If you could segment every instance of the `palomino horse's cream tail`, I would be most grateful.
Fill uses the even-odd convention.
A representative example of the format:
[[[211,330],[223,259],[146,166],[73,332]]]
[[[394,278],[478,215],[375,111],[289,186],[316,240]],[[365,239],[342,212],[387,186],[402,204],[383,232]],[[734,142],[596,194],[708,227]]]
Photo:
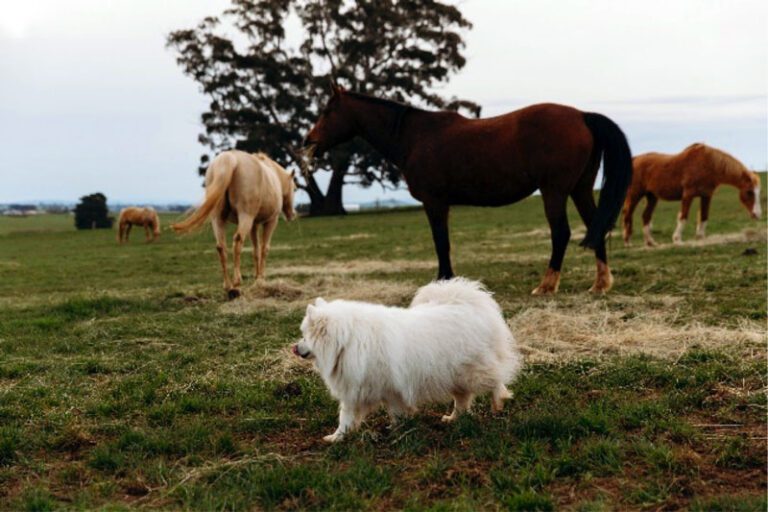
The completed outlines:
[[[188,218],[178,223],[173,224],[172,227],[177,233],[185,233],[201,227],[208,218],[211,213],[224,198],[225,195],[233,176],[234,171],[237,165],[237,160],[232,156],[225,153],[216,157],[210,166],[207,172],[212,174],[212,179],[210,184],[206,186],[206,196],[204,201],[201,206],[194,211]]]

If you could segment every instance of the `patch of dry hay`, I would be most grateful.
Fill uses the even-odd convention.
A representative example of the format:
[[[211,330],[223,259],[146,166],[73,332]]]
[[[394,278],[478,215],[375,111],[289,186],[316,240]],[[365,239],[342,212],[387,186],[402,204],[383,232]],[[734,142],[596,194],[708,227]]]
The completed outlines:
[[[725,233],[721,234],[709,235],[702,239],[696,239],[691,237],[690,239],[684,239],[682,246],[703,246],[720,245],[734,243],[758,243],[764,246],[768,239],[768,233],[765,229],[747,228],[739,232]],[[677,247],[677,245],[671,242],[660,242],[657,239],[657,246],[649,249],[662,248]]]
[[[363,239],[367,239],[376,237],[376,235],[374,234],[363,232],[358,233],[353,233],[348,235],[344,235],[332,236],[325,238],[325,240],[338,241],[358,240]]]
[[[244,290],[244,296],[240,299],[221,305],[222,312],[228,314],[247,314],[268,307],[284,310],[304,307],[311,301],[318,297],[322,297],[328,300],[341,299],[367,301],[395,305],[408,303],[418,286],[405,282],[396,282],[337,275],[326,275],[312,278],[303,283],[284,278],[257,282]]]
[[[662,302],[654,307],[641,303],[646,299],[621,297],[624,302],[629,302],[628,308],[612,309],[606,303],[599,301],[584,303],[575,308],[552,301],[541,307],[530,308],[510,319],[509,324],[528,362],[552,362],[585,357],[598,358],[607,356],[643,353],[662,358],[676,358],[692,347],[746,351],[751,350],[764,350],[766,341],[766,328],[757,322],[742,321],[737,328],[704,325],[700,323],[677,324],[675,320],[679,313],[675,298],[655,297]]]

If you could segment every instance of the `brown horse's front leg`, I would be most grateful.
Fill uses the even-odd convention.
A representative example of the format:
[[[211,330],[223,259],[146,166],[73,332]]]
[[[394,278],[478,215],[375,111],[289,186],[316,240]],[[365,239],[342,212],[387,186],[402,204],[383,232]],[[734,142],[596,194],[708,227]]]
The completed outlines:
[[[696,234],[696,239],[701,239],[705,238],[706,234],[706,226],[708,218],[709,210],[711,202],[711,196],[701,196],[700,206]]]
[[[425,205],[425,210],[429,220],[434,244],[438,259],[439,270],[438,271],[438,279],[451,279],[454,275],[452,268],[450,257],[450,245],[448,225],[448,217],[449,207],[444,205]]]
[[[549,265],[540,285],[532,291],[532,295],[539,295],[552,294],[556,293],[559,287],[560,275],[562,263],[571,234],[565,210],[565,200],[560,198],[554,198],[543,193],[547,218],[550,226],[551,234],[552,250]]]

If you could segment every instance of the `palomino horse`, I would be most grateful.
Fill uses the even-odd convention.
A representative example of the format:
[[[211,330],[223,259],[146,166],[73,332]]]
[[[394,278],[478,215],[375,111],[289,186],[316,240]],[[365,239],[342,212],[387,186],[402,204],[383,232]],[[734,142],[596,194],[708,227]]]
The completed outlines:
[[[146,242],[153,242],[160,234],[160,223],[158,215],[154,208],[148,207],[144,208],[138,207],[127,207],[122,209],[119,215],[118,228],[118,235],[117,239],[119,243],[127,242],[132,226],[142,226],[145,230]]]
[[[605,116],[555,104],[539,104],[493,118],[473,120],[449,111],[427,112],[404,104],[346,91],[334,85],[332,96],[305,141],[307,155],[319,154],[356,136],[362,137],[384,157],[400,169],[412,195],[423,203],[431,228],[439,264],[438,279],[447,279],[454,275],[451,267],[448,216],[450,205],[501,206],[519,201],[539,189],[543,196],[545,213],[551,230],[552,252],[547,271],[540,285],[533,290],[534,294],[554,293],[558,289],[562,262],[571,234],[566,213],[567,198],[571,197],[589,230],[581,245],[595,249],[598,272],[591,292],[605,292],[612,286],[612,277],[607,262],[605,238],[619,214],[631,176],[631,154],[625,137],[617,125]],[[598,206],[594,205],[593,186],[603,154],[605,159],[605,179]]]
[[[204,202],[185,220],[172,226],[176,232],[187,232],[201,226],[210,218],[216,240],[216,245],[224,278],[224,286],[229,298],[233,299],[239,296],[242,277],[240,269],[240,258],[245,239],[250,236],[253,246],[254,271],[256,279],[263,278],[272,235],[277,225],[280,212],[290,221],[296,216],[293,206],[295,187],[293,176],[263,153],[251,154],[240,151],[226,151],[216,156],[208,168],[205,177],[206,196]],[[233,241],[233,279],[230,280],[227,269],[226,242],[226,221],[238,224]],[[262,226],[260,241],[258,230]]]
[[[695,197],[700,197],[701,201],[696,234],[697,238],[704,238],[712,195],[719,184],[728,184],[739,188],[741,202],[753,218],[759,218],[761,214],[759,193],[760,181],[758,176],[729,154],[697,142],[675,155],[656,153],[641,154],[633,159],[633,178],[624,204],[623,235],[625,245],[629,245],[629,241],[632,233],[632,218],[634,210],[644,196],[647,202],[642,215],[644,240],[647,246],[657,245],[651,235],[651,218],[658,200],[682,200],[676,228],[673,235],[673,243],[681,243],[683,229],[687,220],[691,204]]]

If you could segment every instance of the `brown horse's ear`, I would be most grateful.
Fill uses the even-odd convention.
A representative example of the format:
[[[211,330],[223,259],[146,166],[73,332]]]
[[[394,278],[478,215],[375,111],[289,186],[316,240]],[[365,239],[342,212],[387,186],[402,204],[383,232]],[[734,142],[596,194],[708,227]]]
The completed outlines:
[[[291,179],[295,179],[296,175],[296,173],[295,169],[291,171],[290,175]]]

